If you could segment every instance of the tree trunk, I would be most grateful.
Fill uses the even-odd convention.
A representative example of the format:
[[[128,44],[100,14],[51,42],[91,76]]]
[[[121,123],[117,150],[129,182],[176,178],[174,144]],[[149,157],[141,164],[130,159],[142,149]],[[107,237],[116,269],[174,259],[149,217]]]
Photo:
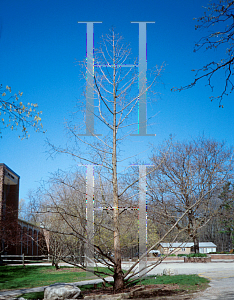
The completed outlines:
[[[120,237],[119,218],[118,199],[118,195],[117,172],[117,156],[116,149],[117,139],[116,108],[116,95],[115,72],[115,52],[114,37],[113,40],[113,77],[113,131],[113,138],[112,161],[112,172],[113,194],[113,202],[114,208],[113,212],[114,228],[114,255],[115,259],[114,276],[114,291],[120,290],[124,288],[124,281],[123,274],[121,266],[121,254]]]
[[[193,237],[194,247],[194,251],[195,255],[197,253],[199,253],[199,240],[197,234],[197,232],[196,232]]]
[[[54,265],[57,271],[59,269],[58,260],[55,260]]]

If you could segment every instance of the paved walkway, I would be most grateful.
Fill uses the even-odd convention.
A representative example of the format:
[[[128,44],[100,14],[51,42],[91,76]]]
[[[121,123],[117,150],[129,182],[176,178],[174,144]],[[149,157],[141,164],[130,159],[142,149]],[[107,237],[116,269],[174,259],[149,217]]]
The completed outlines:
[[[234,267],[233,265],[231,269],[220,269],[215,271],[208,271],[201,274],[200,275],[205,277],[211,280],[210,285],[210,286],[205,292],[197,294],[196,298],[194,299],[199,300],[233,300],[234,298]]]

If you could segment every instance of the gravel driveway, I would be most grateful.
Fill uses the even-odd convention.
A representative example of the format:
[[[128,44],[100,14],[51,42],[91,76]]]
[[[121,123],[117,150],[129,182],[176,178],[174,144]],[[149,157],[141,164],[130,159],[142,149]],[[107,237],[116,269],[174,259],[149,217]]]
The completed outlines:
[[[154,275],[161,274],[164,269],[173,269],[176,273],[181,274],[197,274],[201,276],[205,277],[211,280],[209,288],[204,292],[199,293],[193,296],[193,299],[200,300],[234,300],[234,262],[225,261],[227,262],[196,263],[166,263],[162,263],[148,274]]]

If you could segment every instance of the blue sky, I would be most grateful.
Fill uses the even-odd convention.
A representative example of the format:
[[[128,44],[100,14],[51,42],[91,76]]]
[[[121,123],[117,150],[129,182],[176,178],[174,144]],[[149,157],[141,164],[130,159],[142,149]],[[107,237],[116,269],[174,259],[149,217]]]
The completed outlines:
[[[129,154],[131,142],[138,146],[150,142],[156,146],[172,134],[179,140],[192,138],[202,134],[208,137],[226,141],[228,145],[234,145],[233,124],[234,103],[232,94],[223,100],[224,108],[220,109],[217,102],[210,102],[209,97],[213,95],[206,81],[201,81],[195,88],[181,92],[171,92],[171,88],[175,86],[179,87],[190,83],[194,77],[192,70],[200,67],[210,59],[214,59],[220,56],[220,52],[207,52],[203,50],[193,53],[194,45],[205,32],[195,31],[196,22],[193,18],[201,16],[208,1],[194,0],[161,1],[157,0],[134,1],[124,0],[113,1],[43,0],[0,0],[0,26],[1,30],[0,47],[0,83],[11,86],[13,92],[23,91],[22,101],[26,103],[30,102],[37,103],[42,111],[42,121],[47,134],[37,133],[30,130],[30,139],[22,141],[18,139],[18,133],[7,129],[3,133],[3,137],[0,141],[0,162],[6,164],[21,177],[20,190],[20,198],[26,199],[29,191],[35,189],[39,184],[40,180],[45,180],[59,168],[67,170],[76,163],[66,156],[58,156],[52,160],[49,156],[44,142],[47,138],[57,146],[67,141],[64,129],[64,123],[74,110],[77,101],[82,101],[82,92],[85,82],[80,73],[80,68],[77,62],[85,59],[86,51],[86,24],[78,24],[77,21],[102,21],[102,24],[96,24],[94,28],[96,46],[102,33],[106,34],[112,26],[130,43],[134,57],[138,56],[138,24],[131,24],[131,21],[155,21],[147,26],[148,69],[165,64],[164,70],[158,83],[154,88],[154,93],[148,104],[148,115],[157,114],[148,130],[157,135],[152,138],[134,138],[126,144],[125,155]],[[216,84],[215,93],[221,89],[220,78],[216,78]]]

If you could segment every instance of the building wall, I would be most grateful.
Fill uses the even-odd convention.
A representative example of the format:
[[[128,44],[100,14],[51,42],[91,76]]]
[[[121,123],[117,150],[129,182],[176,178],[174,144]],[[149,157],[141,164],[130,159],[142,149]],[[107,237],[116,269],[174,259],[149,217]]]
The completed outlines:
[[[4,175],[4,166],[0,164],[0,219],[1,221],[3,206],[3,191]]]
[[[46,250],[45,244],[45,239],[41,228],[22,220],[18,220],[19,192],[19,181],[20,177],[4,164],[0,164],[0,251],[5,254],[14,255],[20,255],[22,254],[35,256],[44,254],[44,250]]]
[[[191,247],[180,247],[176,248],[170,247],[172,248],[163,247],[160,245],[159,249],[161,253],[166,255],[172,251],[173,248],[173,250],[172,254],[177,254],[175,255],[182,254],[188,254],[193,253],[195,252],[191,252]],[[204,247],[200,246],[199,248],[199,252],[202,253],[216,252],[216,247],[212,246],[208,247]]]
[[[200,253],[205,253],[216,252],[216,247],[200,247],[199,250]]]
[[[165,254],[166,255],[171,252],[172,249],[174,249],[174,251],[172,253],[177,255],[178,254],[190,254],[191,252],[191,248],[189,247],[182,248],[178,248],[175,250],[175,248],[166,248],[161,247],[162,251],[161,249],[161,253]]]
[[[0,250],[5,253],[6,250],[12,253],[12,254],[16,254],[17,250],[17,246],[19,237],[18,232],[19,228],[18,227],[18,215],[19,193],[19,181],[20,177],[17,174],[4,164],[0,164]]]
[[[30,256],[37,256],[47,254],[48,252],[46,245],[45,237],[43,233],[43,229],[23,220],[18,220],[18,222],[20,229],[20,240],[19,247],[17,247],[17,254],[21,255],[22,254]]]
[[[6,219],[9,221],[17,221],[18,217],[19,194],[19,182],[20,178],[17,174],[4,164],[0,164],[0,208],[1,206],[0,215],[0,219]]]

